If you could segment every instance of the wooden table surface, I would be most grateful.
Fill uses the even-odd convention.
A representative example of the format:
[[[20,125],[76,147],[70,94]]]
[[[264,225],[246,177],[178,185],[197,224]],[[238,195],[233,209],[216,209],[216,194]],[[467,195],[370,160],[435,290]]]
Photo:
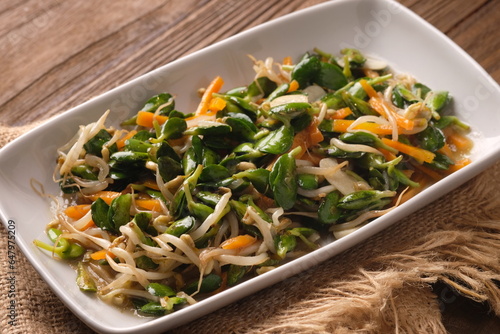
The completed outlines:
[[[320,0],[255,0],[251,1],[231,0],[214,0],[210,1],[178,0],[121,1],[103,0],[96,1],[58,0],[1,0],[0,8],[0,124],[16,126],[48,118],[173,60],[264,22],[324,1]],[[500,79],[500,0],[402,0],[401,2],[447,35],[473,57],[498,83]],[[443,305],[444,322],[450,333],[500,333],[500,319],[486,314],[486,308],[459,298]],[[439,296],[446,300],[446,292],[437,287]]]

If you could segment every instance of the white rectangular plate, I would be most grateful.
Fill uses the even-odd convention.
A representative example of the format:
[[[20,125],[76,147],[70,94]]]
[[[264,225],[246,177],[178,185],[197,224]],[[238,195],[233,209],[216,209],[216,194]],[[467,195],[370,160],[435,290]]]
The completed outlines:
[[[164,66],[60,115],[17,139],[0,150],[0,217],[6,226],[14,224],[18,245],[35,268],[67,306],[90,327],[101,333],[158,333],[185,323],[308,268],[358,243],[434,200],[486,169],[500,157],[500,112],[500,88],[472,58],[435,28],[398,3],[386,0],[337,0],[294,13],[252,29]],[[65,264],[54,260],[34,247],[32,241],[41,236],[46,225],[51,219],[48,199],[39,197],[30,187],[30,180],[35,179],[43,184],[46,192],[58,195],[59,188],[52,180],[57,148],[67,142],[81,125],[97,120],[105,110],[111,109],[110,119],[117,122],[135,113],[149,96],[166,91],[176,95],[176,102],[179,110],[189,111],[194,109],[199,100],[196,94],[197,89],[206,85],[216,74],[224,77],[226,89],[247,84],[253,79],[252,65],[248,54],[262,60],[269,56],[279,60],[286,56],[298,57],[315,47],[334,53],[345,47],[354,47],[365,53],[387,60],[395,70],[410,73],[433,89],[450,91],[453,97],[455,114],[472,126],[475,146],[471,156],[473,163],[427,189],[395,210],[342,239],[268,273],[250,280],[210,298],[166,316],[155,319],[137,317],[121,311],[79,291],[75,283],[75,272]]]

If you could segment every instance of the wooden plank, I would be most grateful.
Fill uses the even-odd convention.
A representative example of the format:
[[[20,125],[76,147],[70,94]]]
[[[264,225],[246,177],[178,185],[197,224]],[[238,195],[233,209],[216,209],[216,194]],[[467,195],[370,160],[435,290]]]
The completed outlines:
[[[5,48],[6,35],[0,36],[0,45],[4,45],[0,68],[6,77],[16,78],[14,82],[6,81],[0,82],[3,93],[0,97],[0,116],[7,114],[19,115],[17,120],[11,120],[9,124],[20,124],[56,114],[163,64],[256,25],[295,10],[313,5],[324,1],[253,1],[246,4],[247,10],[241,12],[238,0],[209,1],[202,2],[192,1],[156,2],[147,6],[148,10],[129,1],[121,2],[120,7],[108,9],[105,14],[98,10],[93,16],[94,6],[87,1],[83,4],[63,3],[53,0],[44,7],[27,5],[15,7],[5,11],[20,19],[21,23],[10,31],[10,42],[16,53]],[[459,0],[451,2],[426,2],[409,0],[401,2],[444,31],[460,29],[466,17],[482,26],[476,31],[495,25],[473,20],[478,7],[484,3]],[[26,17],[37,18],[48,16],[52,19],[40,25],[39,29],[27,34],[33,22],[24,20],[19,11],[29,7]],[[489,66],[496,66],[495,53],[477,50],[473,57],[483,57]],[[58,45],[56,53],[45,45]],[[64,34],[57,34],[58,29],[68,29]],[[470,41],[464,48],[476,47]],[[18,33],[18,41],[11,39]],[[488,44],[494,46],[497,39]],[[94,29],[96,24],[103,29]],[[456,8],[462,8],[457,14]],[[79,22],[78,26],[70,23]]]
[[[403,4],[421,16],[448,36],[468,53],[498,82],[500,82],[500,64],[498,60],[500,56],[500,32],[498,28],[498,23],[500,20],[500,2],[483,0],[477,1],[460,0],[439,2],[431,1],[401,0]]]
[[[473,13],[483,6],[489,0],[478,0],[474,1],[466,0],[442,1],[426,1],[406,0],[402,0],[401,3],[408,7],[438,29],[446,34],[455,26],[459,24]]]
[[[19,114],[26,113],[30,114],[39,104],[31,104],[26,101],[42,92],[53,90],[52,86],[47,86],[46,78],[57,72],[59,78],[73,76],[75,72],[81,72],[84,67],[74,66],[67,68],[62,72],[60,66],[76,55],[82,50],[86,50],[106,35],[111,35],[133,21],[136,16],[155,9],[155,2],[146,7],[135,1],[121,2],[110,1],[104,5],[107,10],[102,12],[95,2],[86,1],[82,2],[71,2],[67,1],[41,9],[36,6],[21,6],[22,14],[15,8],[16,18],[33,17],[33,19],[15,27],[8,33],[0,37],[1,54],[0,71],[3,77],[12,79],[0,81],[0,104],[2,108],[1,116],[4,112]],[[87,63],[95,58],[90,54]],[[112,54],[112,50],[108,50],[108,57]],[[157,5],[162,1],[156,0]]]
[[[454,41],[471,55],[481,66],[485,68],[496,81],[500,83],[500,6],[498,1],[490,1],[468,17],[459,25],[450,30],[449,35]]]
[[[18,117],[9,124],[16,125],[51,116],[87,100],[116,86],[170,61],[273,18],[294,10],[299,6],[297,1],[277,7],[277,1],[253,1],[248,4],[251,8],[243,12],[233,0],[223,2],[213,1],[204,3],[182,2],[167,2],[146,13],[137,13],[133,22],[125,21],[120,17],[112,19],[121,24],[121,29],[98,30],[99,34],[85,44],[82,43],[89,38],[85,35],[77,37],[82,46],[65,47],[63,40],[52,43],[63,43],[58,49],[58,59],[47,59],[48,56],[38,55],[36,63],[43,62],[43,69],[37,68],[37,73],[27,74],[33,70],[36,62],[30,62],[24,57],[14,60],[11,54],[9,67],[16,70],[15,76],[27,79],[17,83],[16,87],[6,87],[0,82],[0,89],[4,89],[6,93],[0,100],[0,115],[14,112]],[[83,11],[81,15],[84,24],[89,27],[96,20],[88,21],[88,12]],[[22,62],[31,64],[24,69],[18,69]],[[124,16],[131,11],[126,8],[120,15]],[[70,31],[71,36],[81,34],[76,31]],[[54,33],[53,26],[46,33]],[[41,53],[48,52],[45,48]]]

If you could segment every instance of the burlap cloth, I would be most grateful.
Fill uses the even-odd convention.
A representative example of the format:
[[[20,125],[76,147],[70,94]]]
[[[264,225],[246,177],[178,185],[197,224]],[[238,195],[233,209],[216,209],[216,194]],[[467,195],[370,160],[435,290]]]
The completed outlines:
[[[170,333],[419,333],[445,333],[441,315],[439,298],[431,291],[434,282],[444,282],[466,298],[486,303],[496,315],[500,314],[500,199],[497,195],[500,187],[500,162],[482,174],[440,199],[349,250],[309,270],[172,331]],[[16,256],[17,315],[15,326],[8,325],[8,298],[0,299],[0,323],[2,333],[93,333],[60,302],[19,251]],[[6,230],[0,227],[0,294],[7,294],[9,282],[6,276],[8,259]],[[30,127],[11,128],[0,125],[0,147]]]

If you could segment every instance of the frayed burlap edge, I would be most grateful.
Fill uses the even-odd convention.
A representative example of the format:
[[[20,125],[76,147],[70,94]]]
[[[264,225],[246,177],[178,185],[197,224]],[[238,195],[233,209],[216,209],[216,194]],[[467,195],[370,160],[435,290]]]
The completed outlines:
[[[19,126],[14,127],[8,126],[0,122],[0,148],[1,148],[11,141],[30,130],[41,124],[43,122],[37,122]]]
[[[313,333],[447,333],[442,321],[439,301],[432,291],[432,283],[443,282],[452,287],[456,293],[475,301],[487,303],[496,315],[500,315],[500,201],[495,194],[500,183],[500,162],[487,171],[453,192],[364,243],[298,276],[285,281],[194,322],[178,328],[175,333]]]
[[[260,333],[343,333],[347,332],[380,333],[398,332],[403,333],[447,333],[441,322],[439,307],[429,285],[438,281],[445,282],[465,297],[481,302],[488,302],[495,313],[500,315],[500,290],[497,284],[500,280],[500,265],[498,253],[500,246],[500,223],[496,220],[476,221],[477,217],[463,217],[469,221],[474,221],[473,227],[467,224],[456,226],[457,230],[440,231],[432,234],[422,240],[413,247],[399,252],[378,257],[366,264],[365,268],[380,267],[380,270],[359,269],[358,273],[338,282],[333,282],[294,307],[284,311],[269,324],[258,325],[253,328]]]

